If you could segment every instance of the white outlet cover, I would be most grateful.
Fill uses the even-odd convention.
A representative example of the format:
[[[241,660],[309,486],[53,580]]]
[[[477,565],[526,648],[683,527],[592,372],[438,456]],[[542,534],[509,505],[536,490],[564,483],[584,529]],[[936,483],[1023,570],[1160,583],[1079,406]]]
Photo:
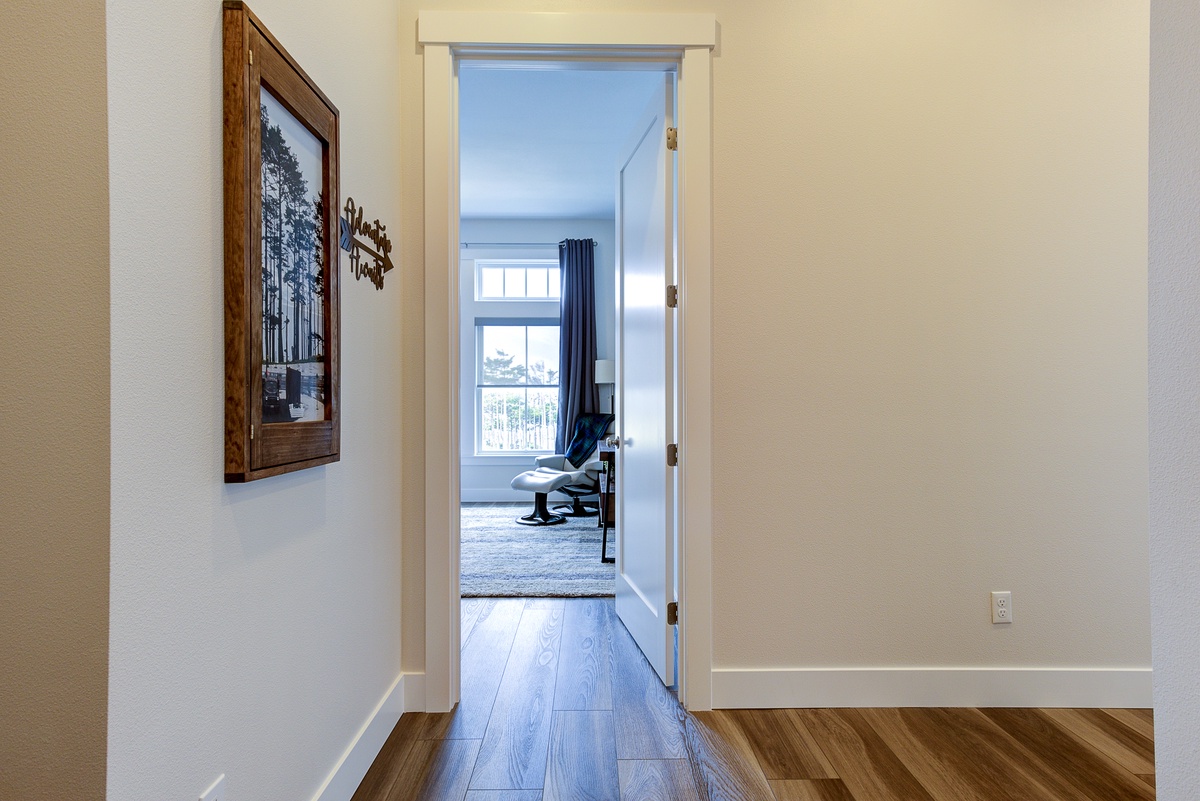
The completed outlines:
[[[199,801],[229,801],[225,791],[225,775],[222,773],[206,791],[199,796]]]
[[[1011,591],[995,591],[991,593],[992,624],[1006,624],[1011,623],[1013,618],[1012,611]]]

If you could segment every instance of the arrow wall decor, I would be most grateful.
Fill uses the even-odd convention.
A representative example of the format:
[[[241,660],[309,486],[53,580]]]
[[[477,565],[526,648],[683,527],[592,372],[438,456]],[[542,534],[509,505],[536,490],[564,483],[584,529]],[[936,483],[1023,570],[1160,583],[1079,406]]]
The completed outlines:
[[[394,267],[390,257],[392,243],[386,232],[386,227],[377,219],[369,223],[364,222],[364,210],[357,206],[353,198],[347,197],[339,227],[340,231],[339,246],[349,254],[349,260],[356,279],[360,280],[365,276],[379,289],[383,289],[384,275]],[[362,259],[364,253],[371,257],[370,264]]]

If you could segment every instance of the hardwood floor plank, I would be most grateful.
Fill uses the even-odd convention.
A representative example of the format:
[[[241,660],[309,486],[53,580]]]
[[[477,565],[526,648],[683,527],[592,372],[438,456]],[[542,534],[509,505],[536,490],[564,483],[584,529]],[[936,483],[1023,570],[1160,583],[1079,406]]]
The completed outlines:
[[[726,712],[718,711],[687,714],[685,721],[686,743],[696,785],[702,796],[710,801],[758,801],[772,798],[771,790],[744,733]]]
[[[618,760],[621,801],[701,801],[701,797],[696,787],[691,768],[687,760]]]
[[[819,779],[838,778],[837,773],[804,725],[792,710],[776,709],[757,709],[753,710],[729,710],[728,713],[743,731],[766,779]]]
[[[412,721],[410,714],[403,714],[387,739],[353,795],[351,801],[384,801],[396,780],[408,748],[413,740],[406,725],[405,718],[409,718],[409,725]]]
[[[769,782],[776,801],[856,801],[840,779],[817,779],[815,780],[776,780]]]
[[[410,742],[401,764],[395,783],[386,797],[387,801],[461,801],[465,798],[468,777],[480,747],[480,740],[420,740]]]
[[[561,609],[526,609],[522,616],[503,674],[470,783],[471,789],[542,789],[544,780],[551,725],[551,714],[563,613]]]
[[[435,713],[413,712],[404,714],[397,726],[397,730],[403,732],[404,739],[413,740],[447,739],[446,735],[454,720],[455,713]]]
[[[936,801],[878,735],[858,709],[806,709],[795,712],[818,743],[856,801]]]
[[[469,639],[472,630],[486,604],[487,599],[479,598],[461,598],[460,603],[460,643],[463,648]]]
[[[614,612],[611,618],[611,666],[612,704],[616,729],[618,759],[686,759],[687,753],[683,735],[683,710],[677,699],[662,683]]]
[[[469,790],[466,794],[465,801],[541,801],[542,793],[537,790]]]
[[[1154,735],[1153,712],[1148,709],[1125,709],[1110,708],[1102,710],[1138,734],[1152,742],[1154,741]]]
[[[1041,771],[1027,771],[1025,759],[1012,757],[1008,735],[975,709],[890,708],[861,710],[862,715],[891,749],[934,798],[961,801],[1087,801],[1070,786]]]
[[[543,801],[620,801],[620,788],[616,757],[615,730],[611,711],[555,711],[553,719],[543,792]]]
[[[1142,780],[1152,788],[1156,788],[1156,778],[1154,774],[1144,775],[1138,775],[1138,778]]]
[[[1155,772],[1153,742],[1129,728],[1112,716],[1099,709],[1046,709],[1045,713],[1071,734],[1085,741],[1133,774],[1149,774]]]
[[[565,608],[554,704],[555,710],[612,710],[611,612],[608,605],[602,599],[580,599],[568,603]]]
[[[461,660],[461,697],[444,736],[450,739],[483,739],[503,673],[504,664],[512,647],[524,608],[524,599],[486,599],[478,618],[463,646]]]
[[[525,603],[527,609],[553,609],[561,611],[564,609],[566,603],[568,603],[568,599],[561,598],[526,598]],[[573,603],[576,599],[569,599]]]
[[[1108,801],[1149,801],[1154,798],[1154,791],[1096,750],[1082,743],[1061,728],[1040,709],[990,708],[979,710],[1011,736],[1029,759],[1039,761],[1082,792],[1086,798]]]

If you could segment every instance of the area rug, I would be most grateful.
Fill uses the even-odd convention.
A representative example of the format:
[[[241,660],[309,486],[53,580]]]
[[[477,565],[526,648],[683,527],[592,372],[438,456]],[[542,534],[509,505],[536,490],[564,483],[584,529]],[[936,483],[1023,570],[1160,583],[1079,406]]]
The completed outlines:
[[[567,523],[551,526],[522,526],[514,520],[532,508],[531,503],[522,505],[463,506],[461,521],[461,594],[465,597],[587,597],[610,596],[614,594],[614,564],[600,562],[602,533],[595,517],[567,518]],[[609,556],[615,551],[613,534],[609,531]]]

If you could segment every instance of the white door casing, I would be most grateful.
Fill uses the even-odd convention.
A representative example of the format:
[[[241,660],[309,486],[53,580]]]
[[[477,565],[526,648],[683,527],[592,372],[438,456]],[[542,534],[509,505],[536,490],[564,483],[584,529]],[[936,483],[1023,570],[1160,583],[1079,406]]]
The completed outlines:
[[[620,66],[632,59],[650,62],[675,61],[678,70],[679,188],[678,326],[680,458],[676,510],[681,534],[679,584],[679,697],[690,710],[711,708],[712,371],[712,58],[717,36],[715,15],[702,13],[601,13],[420,11],[417,37],[423,49],[424,117],[424,175],[425,531],[425,673],[410,675],[405,710],[447,711],[457,704],[459,655],[458,538],[459,490],[456,402],[458,365],[455,280],[458,251],[458,199],[457,60],[466,56],[555,61],[576,58]]]
[[[674,155],[666,146],[666,130],[673,124],[673,74],[664,74],[662,83],[619,155],[616,192],[617,296],[617,429],[620,441],[617,457],[617,497],[616,612],[664,684],[674,684],[674,639],[667,623],[667,604],[674,600],[673,549],[674,479],[665,454],[674,433],[673,395],[674,363],[673,313],[666,307],[666,287],[674,275],[673,213]]]

